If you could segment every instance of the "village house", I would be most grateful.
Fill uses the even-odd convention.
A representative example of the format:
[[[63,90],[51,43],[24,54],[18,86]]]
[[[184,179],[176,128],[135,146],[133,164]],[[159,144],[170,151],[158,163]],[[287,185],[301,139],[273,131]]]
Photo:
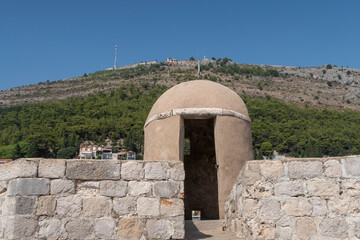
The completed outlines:
[[[88,146],[86,147],[80,147],[79,155],[79,159],[95,159],[116,160],[136,160],[136,153],[132,151],[122,151],[117,153],[113,153],[111,148],[107,148],[95,146]]]

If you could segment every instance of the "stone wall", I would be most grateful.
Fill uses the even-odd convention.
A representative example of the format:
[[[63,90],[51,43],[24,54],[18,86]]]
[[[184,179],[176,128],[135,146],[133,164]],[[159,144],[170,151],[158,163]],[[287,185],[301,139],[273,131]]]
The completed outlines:
[[[184,218],[183,189],[184,171],[182,162],[160,162],[96,160],[31,159],[20,159],[0,166],[0,220],[0,239],[171,239],[184,239]]]
[[[288,159],[280,160],[248,161],[240,173],[237,181],[225,205],[227,228],[237,233],[238,236],[248,239],[354,239],[360,239],[360,157],[351,156],[347,157],[314,159]]]

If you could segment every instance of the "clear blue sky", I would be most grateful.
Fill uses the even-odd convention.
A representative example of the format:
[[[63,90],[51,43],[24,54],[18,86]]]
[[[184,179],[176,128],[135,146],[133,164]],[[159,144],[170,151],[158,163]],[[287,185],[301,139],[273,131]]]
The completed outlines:
[[[360,54],[360,1],[356,0],[339,1],[325,0],[305,0],[299,1],[279,0],[228,0],[224,1],[202,0],[121,1],[65,0],[57,1],[1,0],[0,5],[0,90],[18,86],[73,77],[112,67],[114,59],[114,44],[118,43],[118,65],[125,65],[141,61],[164,60],[168,57],[187,59],[191,56],[198,57],[227,57],[241,63],[300,66],[319,66],[328,63],[356,68],[360,68],[359,58]]]

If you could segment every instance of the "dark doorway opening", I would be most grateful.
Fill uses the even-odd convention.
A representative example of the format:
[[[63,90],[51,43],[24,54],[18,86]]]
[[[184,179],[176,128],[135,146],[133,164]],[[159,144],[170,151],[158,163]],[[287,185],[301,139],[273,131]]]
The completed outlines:
[[[214,134],[214,118],[211,119],[184,119],[185,131],[185,144],[190,144],[190,148],[185,146],[184,162],[185,174],[184,190],[185,216],[185,220],[192,220],[192,210],[197,210],[201,211],[201,220],[219,219],[218,188],[216,160]]]

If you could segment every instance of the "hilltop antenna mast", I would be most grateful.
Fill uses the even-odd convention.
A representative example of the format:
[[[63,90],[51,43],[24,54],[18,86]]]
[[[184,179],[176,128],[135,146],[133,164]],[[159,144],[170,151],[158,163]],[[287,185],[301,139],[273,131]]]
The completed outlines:
[[[116,69],[117,65],[117,44],[115,44],[115,54],[114,67],[114,71]]]
[[[200,68],[200,59],[198,59],[197,63],[198,61],[198,75],[200,76],[201,71]]]

